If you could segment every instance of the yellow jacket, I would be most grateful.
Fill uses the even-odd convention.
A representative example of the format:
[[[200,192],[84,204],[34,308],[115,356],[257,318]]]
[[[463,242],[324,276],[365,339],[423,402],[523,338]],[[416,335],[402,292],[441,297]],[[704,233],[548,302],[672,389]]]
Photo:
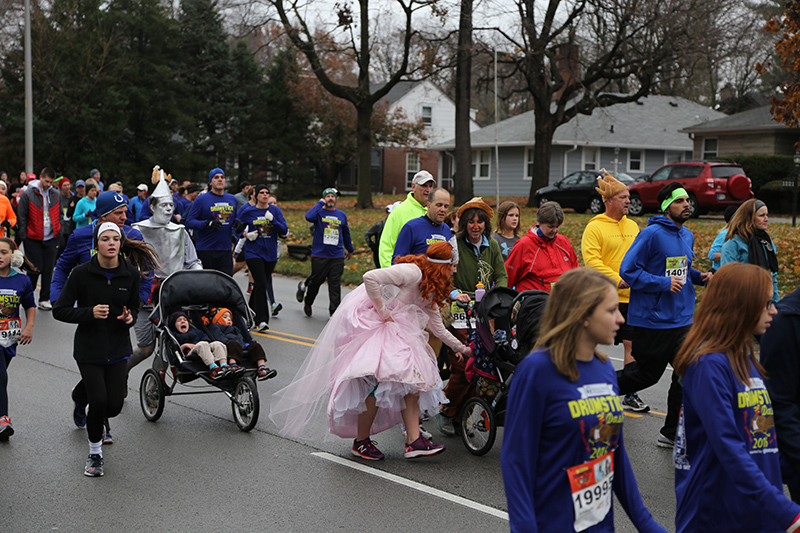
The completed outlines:
[[[619,273],[621,262],[639,232],[637,223],[623,216],[619,222],[602,213],[591,219],[584,230],[581,243],[583,262],[586,267],[599,271],[609,277],[618,285],[621,280]],[[629,303],[630,289],[618,289],[619,303]]]

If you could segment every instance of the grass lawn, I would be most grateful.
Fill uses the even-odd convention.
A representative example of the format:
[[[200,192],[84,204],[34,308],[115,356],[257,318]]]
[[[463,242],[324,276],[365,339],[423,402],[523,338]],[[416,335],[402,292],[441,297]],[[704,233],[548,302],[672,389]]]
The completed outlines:
[[[406,195],[383,195],[372,198],[376,208],[365,210],[355,209],[355,198],[344,196],[337,206],[347,214],[353,243],[357,253],[346,264],[342,283],[351,286],[356,286],[361,283],[363,273],[374,267],[372,255],[363,237],[370,226],[385,216],[384,207],[397,200],[403,200]],[[779,271],[778,276],[779,291],[782,296],[794,290],[800,283],[800,230],[793,229],[790,224],[771,222],[768,231],[778,250]],[[695,238],[696,268],[706,272],[710,267],[710,262],[707,258],[709,249],[717,233],[725,225],[721,220],[705,220],[691,219],[685,226],[694,233]],[[288,242],[311,244],[312,236],[309,231],[309,225],[304,218],[305,212],[314,205],[314,201],[279,202],[291,231]],[[589,214],[578,214],[566,209],[566,219],[559,232],[570,239],[582,264],[580,245],[581,236],[587,222],[593,217]],[[283,252],[276,266],[275,272],[286,276],[305,277],[310,273],[310,261],[295,261]],[[535,208],[521,207],[521,227],[526,229],[535,223]],[[642,217],[632,217],[639,225],[640,229],[646,226],[649,215]],[[524,206],[525,198],[501,198],[501,201],[512,200]],[[492,205],[495,199],[488,199]]]

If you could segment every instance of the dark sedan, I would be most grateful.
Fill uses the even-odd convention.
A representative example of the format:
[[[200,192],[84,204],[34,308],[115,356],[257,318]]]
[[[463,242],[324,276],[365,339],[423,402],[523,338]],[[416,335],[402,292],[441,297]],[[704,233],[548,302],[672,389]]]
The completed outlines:
[[[597,178],[603,176],[603,172],[591,170],[583,170],[571,173],[553,185],[542,188],[536,191],[534,198],[535,204],[539,206],[548,201],[555,201],[565,208],[572,208],[578,213],[583,213],[588,209],[594,214],[604,213],[605,207],[602,197],[595,189],[597,185]],[[636,180],[627,174],[619,173],[616,178],[627,186],[633,184]]]

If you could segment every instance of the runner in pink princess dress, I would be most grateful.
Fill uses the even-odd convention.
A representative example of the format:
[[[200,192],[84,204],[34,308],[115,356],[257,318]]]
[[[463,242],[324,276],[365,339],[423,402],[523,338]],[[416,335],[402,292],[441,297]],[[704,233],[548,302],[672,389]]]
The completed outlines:
[[[439,454],[445,446],[434,444],[419,434],[419,411],[436,412],[441,404],[446,402],[435,356],[427,341],[426,326],[456,352],[469,356],[472,351],[447,331],[442,323],[439,308],[444,304],[450,289],[457,260],[449,243],[437,242],[428,248],[426,255],[411,255],[398,258],[394,266],[364,273],[364,283],[346,297],[322,332],[291,384],[275,394],[270,417],[284,436],[311,438],[315,427],[311,422],[327,401],[327,428],[330,433],[345,438],[354,438],[352,453],[369,461],[385,458],[369,437],[403,422],[408,430],[404,456],[408,458]]]

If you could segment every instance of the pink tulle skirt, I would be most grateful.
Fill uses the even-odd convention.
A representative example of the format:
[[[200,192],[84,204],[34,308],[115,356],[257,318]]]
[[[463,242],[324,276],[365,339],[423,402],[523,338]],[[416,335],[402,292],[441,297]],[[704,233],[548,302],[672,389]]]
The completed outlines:
[[[375,434],[399,424],[406,394],[418,394],[420,411],[437,412],[441,403],[446,403],[435,355],[428,343],[428,333],[424,330],[429,316],[416,305],[403,304],[392,299],[385,305],[392,313],[392,321],[385,322],[380,317],[362,285],[346,296],[326,326],[291,384],[274,395],[270,415],[282,435],[304,438],[313,438],[312,418],[321,414],[321,409],[326,401],[327,428],[330,433],[345,438],[356,438],[358,414],[366,410],[365,400],[373,393],[379,409],[370,433]]]

